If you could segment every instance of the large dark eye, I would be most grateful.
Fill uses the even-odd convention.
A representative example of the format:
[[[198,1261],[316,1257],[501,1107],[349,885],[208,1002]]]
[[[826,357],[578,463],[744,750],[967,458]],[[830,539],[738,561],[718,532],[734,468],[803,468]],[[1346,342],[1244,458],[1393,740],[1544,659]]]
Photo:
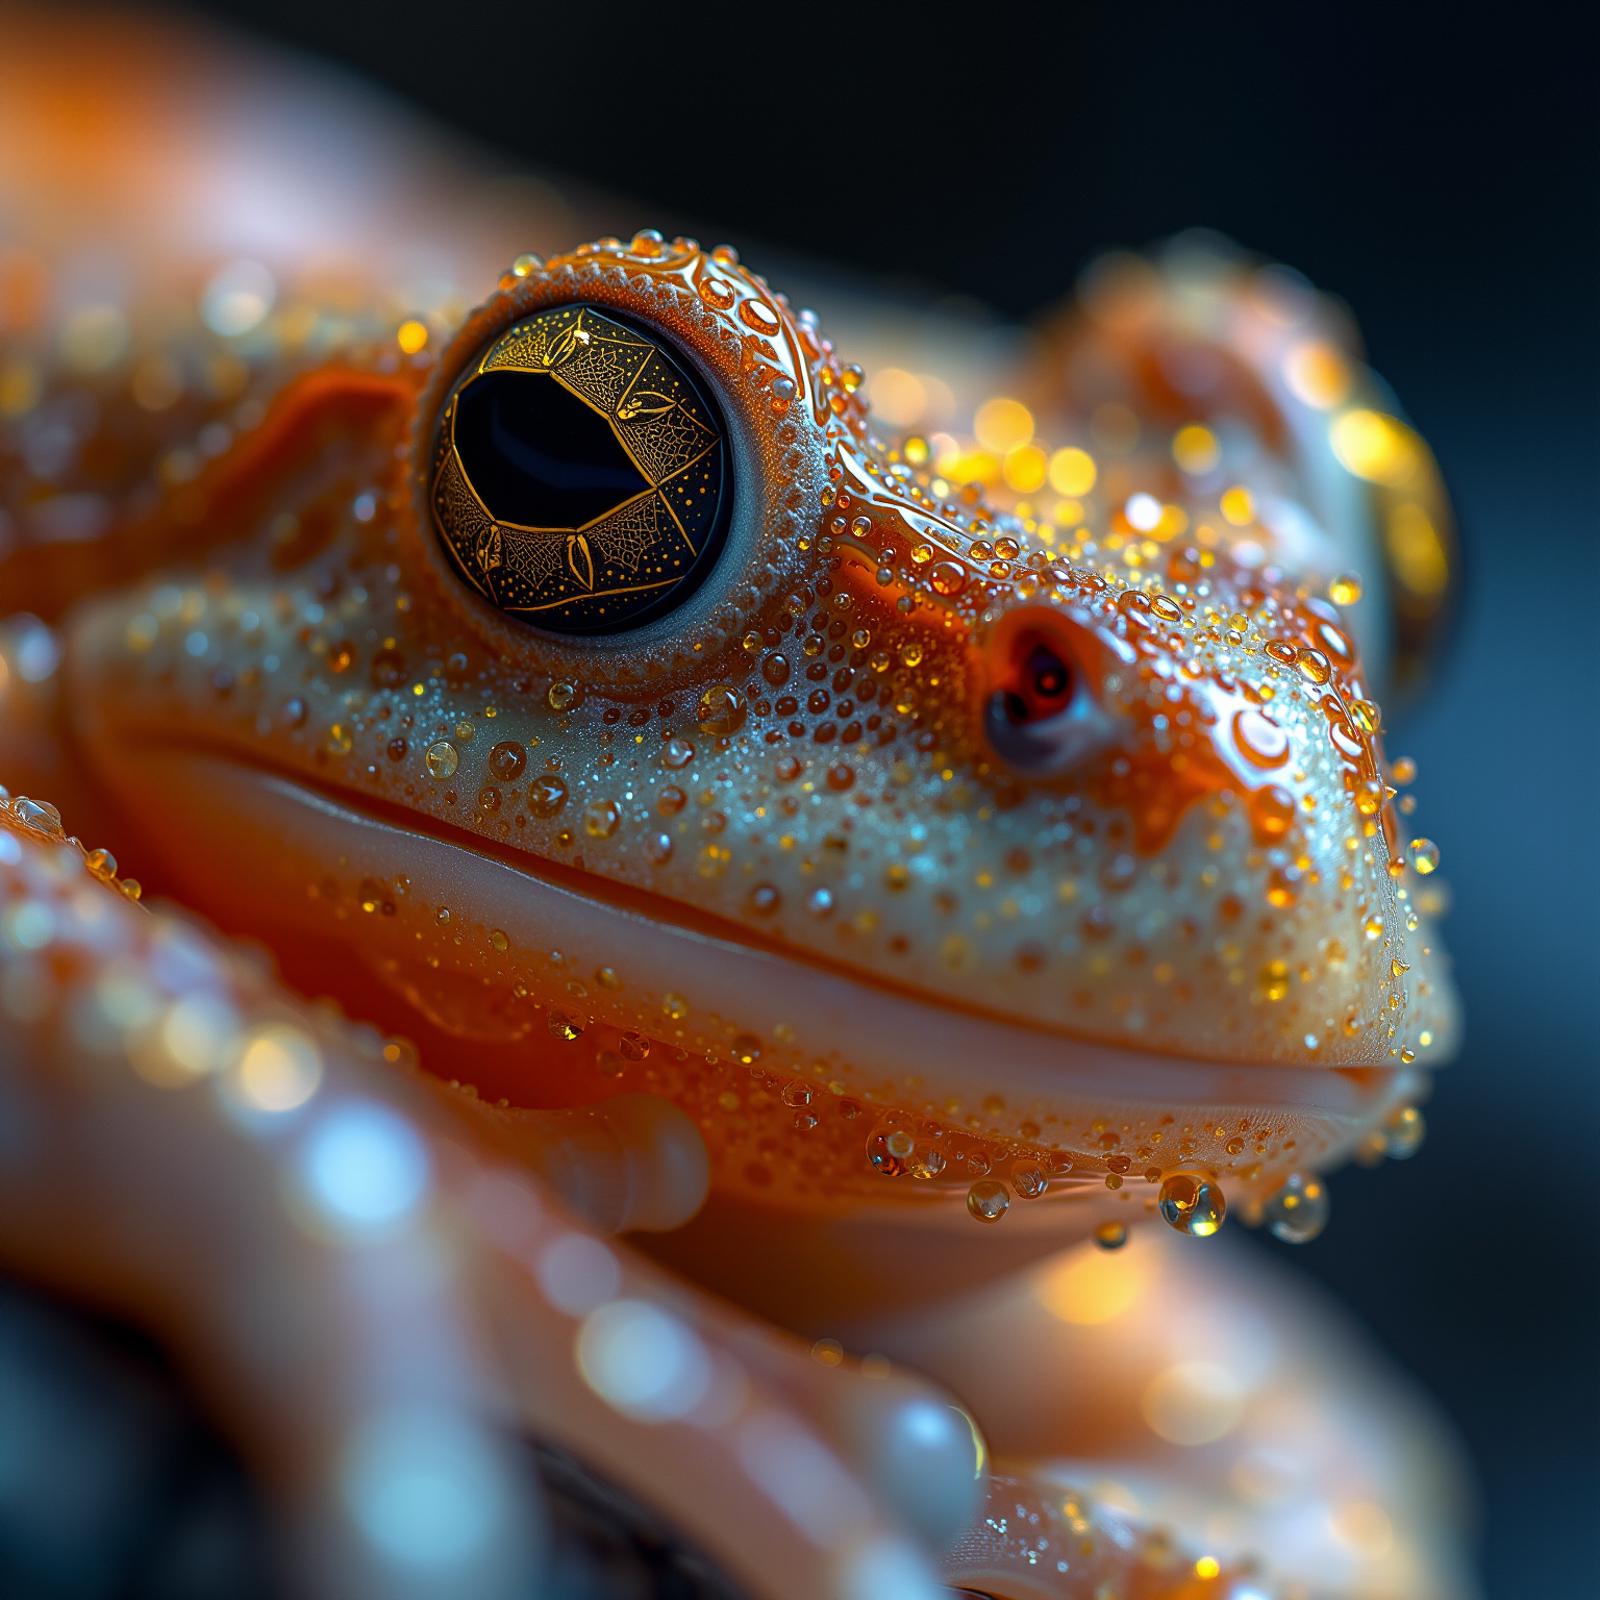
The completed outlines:
[[[437,534],[463,577],[499,609],[552,632],[592,637],[641,627],[682,605],[715,565],[725,539],[734,493],[723,415],[680,353],[638,324],[583,303],[542,309],[499,335],[466,370],[447,397],[438,427],[431,498]]]

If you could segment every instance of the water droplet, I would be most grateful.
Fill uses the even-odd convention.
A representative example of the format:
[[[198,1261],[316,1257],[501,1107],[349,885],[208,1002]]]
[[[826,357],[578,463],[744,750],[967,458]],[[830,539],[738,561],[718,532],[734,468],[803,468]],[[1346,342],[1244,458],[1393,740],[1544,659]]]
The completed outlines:
[[[552,817],[560,811],[566,802],[568,791],[566,783],[558,774],[546,773],[535,778],[529,785],[529,805],[534,814],[542,818]]]
[[[1357,727],[1365,734],[1374,735],[1378,732],[1381,725],[1381,710],[1375,702],[1363,699],[1357,699],[1350,704],[1351,715]]]
[[[507,740],[493,745],[488,756],[488,766],[491,773],[498,781],[510,783],[520,777],[526,766],[527,758],[525,748],[516,741]]]
[[[583,1030],[582,1026],[566,1012],[554,1009],[549,1015],[547,1022],[548,1031],[553,1037],[566,1042],[574,1042],[581,1037]]]
[[[459,763],[459,757],[456,748],[448,741],[440,740],[431,745],[425,753],[425,763],[428,773],[436,780],[448,779],[456,773]]]
[[[607,839],[615,835],[621,819],[621,813],[615,802],[604,798],[591,801],[585,808],[584,823],[586,833],[592,838]]]
[[[745,1065],[750,1065],[759,1060],[762,1054],[761,1041],[751,1034],[741,1034],[736,1036],[732,1042],[732,1051],[736,1060]]]
[[[661,759],[662,765],[670,769],[677,770],[685,766],[693,759],[695,752],[693,744],[679,737],[674,736],[666,741],[662,748]]]
[[[996,1223],[1006,1214],[1010,1205],[1010,1197],[1004,1184],[993,1178],[983,1178],[974,1182],[967,1191],[966,1203],[969,1213],[976,1219],[985,1223]]]
[[[1336,576],[1330,583],[1328,590],[1329,598],[1338,606],[1348,606],[1356,604],[1362,597],[1362,584],[1358,575],[1347,573]]]
[[[1413,840],[1408,847],[1412,865],[1418,873],[1424,876],[1432,874],[1440,864],[1440,849],[1432,840],[1420,837]]]
[[[1426,1127],[1422,1112],[1412,1105],[1398,1109],[1387,1118],[1381,1134],[1383,1152],[1392,1159],[1405,1160],[1415,1155],[1424,1141]]]
[[[1115,1251],[1120,1249],[1127,1243],[1128,1229],[1124,1223],[1108,1221],[1099,1225],[1095,1230],[1094,1239],[1097,1246],[1104,1251]]]
[[[726,684],[716,684],[703,690],[698,707],[698,721],[702,732],[714,736],[727,736],[736,731],[743,723],[745,716],[744,702],[737,690]]]
[[[1307,646],[1298,651],[1295,663],[1301,675],[1310,683],[1320,686],[1327,684],[1332,676],[1332,669],[1327,656],[1317,649]]]
[[[867,1140],[866,1149],[868,1159],[873,1168],[883,1176],[898,1177],[907,1170],[904,1154],[896,1154],[890,1145],[894,1136],[881,1131],[874,1131]],[[910,1148],[909,1135],[904,1142],[907,1152]]]
[[[59,812],[53,804],[34,800],[26,796],[18,795],[11,805],[12,815],[28,830],[53,838],[63,838],[64,830]]]
[[[1272,1234],[1281,1241],[1293,1244],[1307,1243],[1322,1233],[1329,1219],[1330,1199],[1326,1185],[1315,1174],[1293,1173],[1265,1203],[1264,1217]]]
[[[1281,839],[1288,831],[1295,817],[1293,796],[1281,786],[1269,785],[1254,792],[1250,801],[1250,813],[1252,829],[1259,843],[1271,843]]]
[[[1035,1158],[1027,1157],[1019,1160],[1013,1165],[1011,1176],[1012,1187],[1019,1198],[1030,1199],[1041,1197],[1048,1189],[1048,1176],[1042,1164]]]
[[[1218,1232],[1226,1216],[1226,1200],[1219,1185],[1199,1173],[1175,1172],[1166,1177],[1160,1188],[1158,1206],[1162,1218],[1175,1230],[1193,1237],[1210,1237]]]
[[[581,698],[581,691],[578,685],[568,681],[559,680],[551,684],[547,692],[547,703],[552,711],[563,712],[576,706]]]

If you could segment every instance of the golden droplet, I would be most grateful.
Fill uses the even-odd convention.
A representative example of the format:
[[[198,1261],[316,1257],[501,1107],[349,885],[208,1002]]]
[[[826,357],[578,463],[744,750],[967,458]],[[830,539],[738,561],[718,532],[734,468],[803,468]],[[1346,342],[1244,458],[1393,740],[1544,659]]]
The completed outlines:
[[[1333,672],[1327,657],[1317,649],[1307,646],[1300,649],[1297,654],[1295,663],[1301,675],[1309,682],[1318,686],[1327,684]]]
[[[454,745],[447,741],[441,740],[431,745],[425,753],[425,763],[428,773],[436,780],[447,780],[456,773],[459,763],[459,755]]]
[[[1408,848],[1412,864],[1416,871],[1423,876],[1431,875],[1438,868],[1440,861],[1440,849],[1432,840],[1420,837],[1413,840]]]
[[[1219,1185],[1198,1173],[1178,1172],[1169,1175],[1163,1182],[1159,1193],[1158,1208],[1163,1219],[1174,1229],[1191,1237],[1203,1238],[1216,1235],[1226,1217],[1226,1200]]]
[[[103,880],[114,878],[117,872],[117,862],[115,856],[103,847],[89,852],[85,859],[85,864],[90,873]]]
[[[1415,1155],[1424,1140],[1426,1129],[1422,1113],[1415,1106],[1407,1106],[1394,1111],[1385,1122],[1381,1135],[1383,1153],[1392,1159],[1403,1160]]]
[[[600,798],[592,801],[586,806],[584,816],[585,831],[592,838],[607,839],[615,835],[621,819],[620,809],[612,800]]]
[[[701,731],[711,736],[727,736],[738,730],[746,717],[743,699],[735,688],[726,684],[717,684],[706,688],[699,699],[698,718]]]
[[[547,1023],[548,1032],[559,1040],[566,1042],[574,1042],[582,1036],[583,1027],[568,1014],[560,1010],[554,1010],[550,1013]]]
[[[1363,592],[1361,580],[1358,575],[1346,573],[1337,576],[1330,582],[1328,590],[1329,598],[1340,607],[1353,605],[1360,601]]]

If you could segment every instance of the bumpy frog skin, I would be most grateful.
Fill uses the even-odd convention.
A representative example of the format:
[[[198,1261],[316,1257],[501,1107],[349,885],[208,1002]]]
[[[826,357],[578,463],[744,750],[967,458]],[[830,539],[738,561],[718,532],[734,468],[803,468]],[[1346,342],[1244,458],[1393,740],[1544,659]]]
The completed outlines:
[[[1351,1363],[1235,1268],[1190,1263],[1227,1212],[1306,1236],[1326,1205],[1316,1173],[1415,1146],[1425,1070],[1450,1052],[1455,1009],[1430,917],[1437,851],[1407,837],[1404,764],[1390,764],[1378,698],[1419,661],[1448,565],[1448,515],[1425,448],[1362,365],[1343,315],[1295,277],[1193,240],[1099,268],[1013,371],[956,383],[961,416],[893,427],[874,419],[874,382],[733,251],[652,233],[521,258],[465,316],[452,283],[400,305],[380,266],[358,295],[204,256],[165,269],[183,308],[144,321],[115,307],[21,316],[24,252],[3,258],[14,327],[0,352],[0,1013],[14,1045],[0,1165],[0,1251],[14,1269],[137,1316],[176,1350],[266,1483],[276,1486],[294,1592],[526,1593],[550,1577],[537,1493],[505,1425],[574,1451],[745,1591],[778,1598],[972,1591],[1021,1597],[1462,1593],[1428,1495],[1332,1384]],[[469,364],[551,307],[589,306],[660,339],[717,399],[735,489],[727,542],[709,578],[644,628],[585,639],[497,611],[448,556],[439,537],[440,418]],[[1335,1537],[1239,1488],[1275,1447],[1318,1466],[1313,1495]],[[1060,1260],[993,1292],[1000,1331],[984,1334],[969,1290],[1063,1248]],[[976,1421],[876,1355],[883,1348],[972,1400]],[[1010,1339],[1034,1405],[984,1379]],[[129,870],[207,923],[145,909]],[[1066,1367],[1095,1374],[1097,1397],[1055,1396]],[[1191,1322],[1180,1351],[1127,1330]]]

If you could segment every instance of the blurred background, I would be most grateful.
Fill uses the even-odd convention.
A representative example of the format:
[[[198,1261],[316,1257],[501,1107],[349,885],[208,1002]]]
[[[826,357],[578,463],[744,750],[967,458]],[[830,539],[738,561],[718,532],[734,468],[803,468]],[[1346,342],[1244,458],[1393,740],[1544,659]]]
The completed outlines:
[[[1416,1159],[1334,1179],[1334,1226],[1305,1250],[1252,1240],[1338,1297],[1455,1423],[1479,1482],[1481,1571],[1492,1596],[1591,1593],[1596,1571],[1597,1273],[1594,1179],[1600,931],[1596,852],[1597,249],[1600,174],[1591,53],[1551,21],[1433,7],[1049,7],[900,8],[896,21],[853,14],[862,8],[417,5],[349,0],[222,0],[194,14],[350,72],[408,102],[481,147],[486,167],[531,167],[619,234],[647,225],[732,242],[776,279],[797,262],[826,323],[829,278],[933,309],[1017,322],[1051,307],[1092,254],[1203,223],[1299,268],[1354,307],[1371,355],[1437,453],[1460,516],[1466,578],[1456,629],[1426,693],[1391,717],[1390,752],[1417,758],[1418,829],[1441,843],[1454,905],[1446,930],[1469,1008],[1466,1048],[1428,1107],[1429,1141]]]

